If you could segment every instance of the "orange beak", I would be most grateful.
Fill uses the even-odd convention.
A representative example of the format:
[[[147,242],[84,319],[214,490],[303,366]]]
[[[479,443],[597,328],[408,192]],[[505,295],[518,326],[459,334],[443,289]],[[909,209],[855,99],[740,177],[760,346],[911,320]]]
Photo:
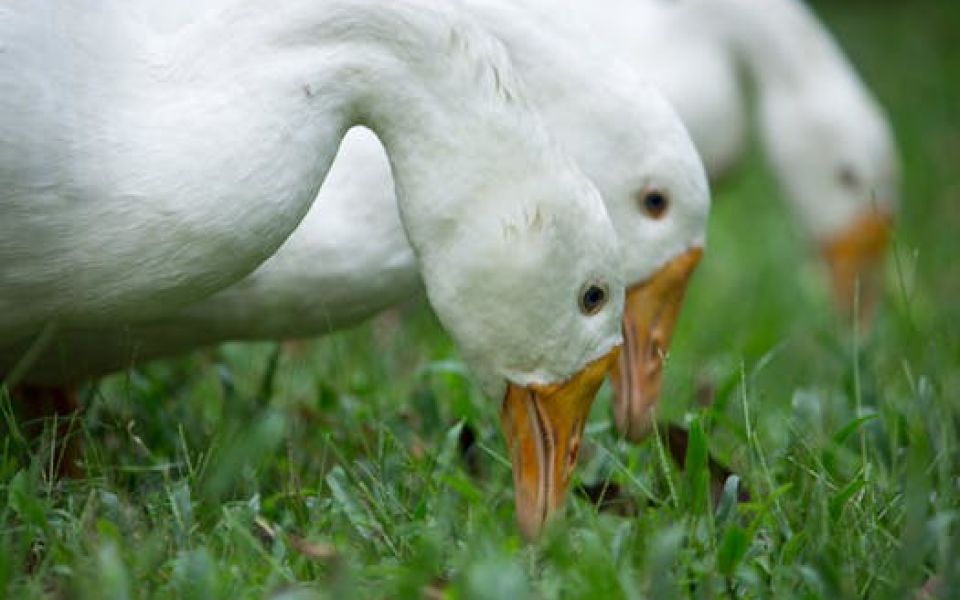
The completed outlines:
[[[616,425],[620,433],[630,441],[638,442],[650,433],[661,388],[663,363],[690,277],[702,256],[702,249],[694,248],[675,258],[649,279],[630,288],[627,293],[623,319],[624,348],[619,361],[612,371],[615,396],[614,401],[614,413]]]
[[[583,430],[597,391],[607,373],[619,355],[619,346],[606,355],[590,363],[570,379],[559,384],[519,386],[509,383],[501,413],[501,422],[512,457],[517,517],[521,531],[528,540],[534,539],[548,519],[562,505],[578,455]]]
[[[882,264],[889,242],[893,219],[889,215],[874,210],[863,215],[845,229],[825,240],[821,245],[821,251],[828,265],[834,298],[839,309],[849,316],[854,315],[854,302],[858,302],[861,323],[868,323],[879,298],[882,284]]]

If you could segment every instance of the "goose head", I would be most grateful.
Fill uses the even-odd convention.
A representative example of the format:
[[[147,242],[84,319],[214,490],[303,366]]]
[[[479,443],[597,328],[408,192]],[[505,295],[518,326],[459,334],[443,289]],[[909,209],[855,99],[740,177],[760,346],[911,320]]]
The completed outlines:
[[[659,90],[643,82],[634,69],[567,14],[567,10],[600,13],[582,3],[569,3],[559,15],[553,3],[524,3],[521,10],[509,2],[469,1],[483,24],[493,30],[508,49],[533,101],[558,141],[600,191],[616,230],[628,289],[622,326],[624,348],[613,370],[615,422],[620,432],[636,442],[651,430],[652,414],[659,397],[663,364],[688,281],[703,252],[709,203],[709,190],[703,164],[681,119]]]
[[[880,109],[864,90],[832,86],[827,77],[814,90],[795,90],[765,99],[762,105],[762,134],[775,170],[793,208],[827,263],[833,297],[840,311],[851,316],[855,306],[862,320],[868,319],[880,294],[880,273],[898,201],[899,165],[893,137]]]
[[[529,164],[514,170],[511,176],[474,187],[484,192],[484,199],[467,207],[470,214],[449,228],[437,227],[428,244],[414,245],[430,303],[487,396],[502,402],[501,420],[513,463],[518,522],[525,536],[534,537],[548,517],[561,505],[579,450],[580,438],[596,392],[619,352],[624,283],[616,235],[597,190],[565,160],[538,177]]]
[[[608,190],[608,208],[618,232],[628,285],[622,327],[624,342],[621,357],[611,372],[614,387],[614,419],[619,432],[630,441],[639,441],[650,433],[661,390],[663,367],[688,283],[703,254],[710,197],[704,165],[680,119],[666,101],[654,88],[646,87],[641,104],[634,97],[633,110],[621,113],[627,122],[633,122],[643,144],[623,145],[607,164],[610,180],[598,185]]]
[[[614,393],[613,410],[617,430],[630,441],[640,441],[650,433],[661,390],[663,366],[690,277],[700,261],[706,241],[706,228],[710,205],[710,192],[704,164],[678,114],[658,89],[639,80],[629,68],[608,57],[604,66],[603,94],[596,94],[597,85],[582,86],[583,99],[552,104],[545,108],[545,114],[554,131],[561,142],[600,190],[617,233],[627,288],[622,325],[624,343],[620,358],[611,372]]]

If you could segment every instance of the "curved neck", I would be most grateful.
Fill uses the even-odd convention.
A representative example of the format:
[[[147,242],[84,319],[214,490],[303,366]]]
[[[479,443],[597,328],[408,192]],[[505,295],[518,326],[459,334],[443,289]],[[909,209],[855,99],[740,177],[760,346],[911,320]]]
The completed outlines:
[[[700,0],[687,6],[688,10],[704,11],[708,18],[718,24],[722,37],[728,42],[746,66],[760,92],[787,91],[801,87],[822,85],[824,78],[848,78],[851,68],[835,41],[810,10],[799,0]]]
[[[525,85],[525,90],[550,127],[551,132],[580,165],[606,162],[594,155],[597,148],[583,142],[583,134],[593,132],[608,145],[613,145],[609,136],[619,128],[614,123],[621,119],[628,99],[646,109],[647,99],[636,94],[647,89],[631,68],[593,40],[585,44],[582,38],[591,35],[591,31],[570,20],[564,5],[558,15],[554,0],[528,0],[519,4],[512,0],[463,0],[463,4],[473,17],[502,42]],[[604,174],[601,167],[587,174],[595,181]],[[636,136],[638,132],[632,131],[623,136]],[[585,4],[586,9],[596,11]]]
[[[115,306],[137,302],[145,313],[195,299],[237,280],[276,251],[309,209],[333,160],[339,141],[352,124],[368,125],[382,139],[391,159],[404,226],[418,256],[442,253],[455,229],[484,211],[491,214],[526,182],[531,185],[560,169],[545,133],[521,100],[501,46],[446,5],[425,0],[290,0],[277,4],[253,0],[223,0],[192,21],[129,19],[119,26],[110,47],[121,48],[79,73],[99,94],[76,106],[91,113],[82,123],[94,123],[99,144],[74,158],[68,178],[82,189],[70,195],[101,197],[94,220],[101,225],[82,243],[96,249],[104,238],[138,251],[117,252],[113,272],[104,274],[104,285],[117,272],[135,273],[138,283],[118,291]],[[134,232],[123,209],[131,198],[142,198],[144,209]],[[83,144],[89,145],[90,131],[69,131]],[[190,293],[181,293],[183,272],[192,275]],[[496,177],[498,194],[480,193]],[[76,43],[94,46],[93,34]]]
[[[520,190],[543,174],[556,173],[561,160],[524,100],[504,50],[496,40],[446,6],[425,0],[383,1],[373,0],[337,0],[325,2],[305,1],[284,2],[275,29],[257,27],[267,35],[268,42],[282,48],[296,67],[290,70],[290,86],[301,91],[312,111],[332,112],[338,124],[336,135],[339,139],[353,125],[364,125],[376,132],[387,151],[394,178],[401,217],[411,244],[421,260],[433,251],[445,252],[446,244],[463,224],[497,212],[497,203],[514,203],[516,197],[486,193],[492,177],[500,187]],[[510,156],[496,150],[500,148],[510,148]]]

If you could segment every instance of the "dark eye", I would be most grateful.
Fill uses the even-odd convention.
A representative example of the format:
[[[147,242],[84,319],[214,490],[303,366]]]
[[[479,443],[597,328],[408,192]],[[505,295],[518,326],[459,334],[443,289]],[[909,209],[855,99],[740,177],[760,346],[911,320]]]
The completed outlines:
[[[664,216],[669,207],[669,199],[667,195],[664,191],[657,189],[645,189],[640,194],[638,201],[643,212],[648,216],[654,219],[659,219]]]
[[[608,294],[605,286],[593,283],[585,286],[580,295],[579,306],[582,313],[586,315],[593,315],[600,311],[606,303]]]
[[[844,186],[850,189],[855,189],[859,187],[860,181],[855,171],[850,166],[843,166],[838,169],[836,176],[839,182]]]

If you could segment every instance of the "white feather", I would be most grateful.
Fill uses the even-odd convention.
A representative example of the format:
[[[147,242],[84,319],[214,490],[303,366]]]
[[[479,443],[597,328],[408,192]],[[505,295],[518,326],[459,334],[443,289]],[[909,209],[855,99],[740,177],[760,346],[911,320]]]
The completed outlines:
[[[451,7],[416,0],[382,3],[370,0],[290,1],[275,6],[240,0],[182,4],[163,11],[146,2],[103,2],[94,11],[84,2],[16,2],[0,16],[0,205],[0,335],[6,370],[22,345],[50,322],[69,330],[96,329],[159,316],[204,297],[248,274],[281,245],[310,207],[341,138],[351,125],[366,124],[384,141],[395,180],[400,216],[433,306],[489,393],[499,397],[507,382],[561,382],[618,342],[624,280],[615,235],[596,190],[552,143],[527,105],[502,46]],[[610,287],[610,302],[597,316],[580,314],[576,295],[583,284],[596,278]],[[526,216],[538,214],[547,227],[535,226]],[[513,225],[517,235],[504,236],[504,224]]]

